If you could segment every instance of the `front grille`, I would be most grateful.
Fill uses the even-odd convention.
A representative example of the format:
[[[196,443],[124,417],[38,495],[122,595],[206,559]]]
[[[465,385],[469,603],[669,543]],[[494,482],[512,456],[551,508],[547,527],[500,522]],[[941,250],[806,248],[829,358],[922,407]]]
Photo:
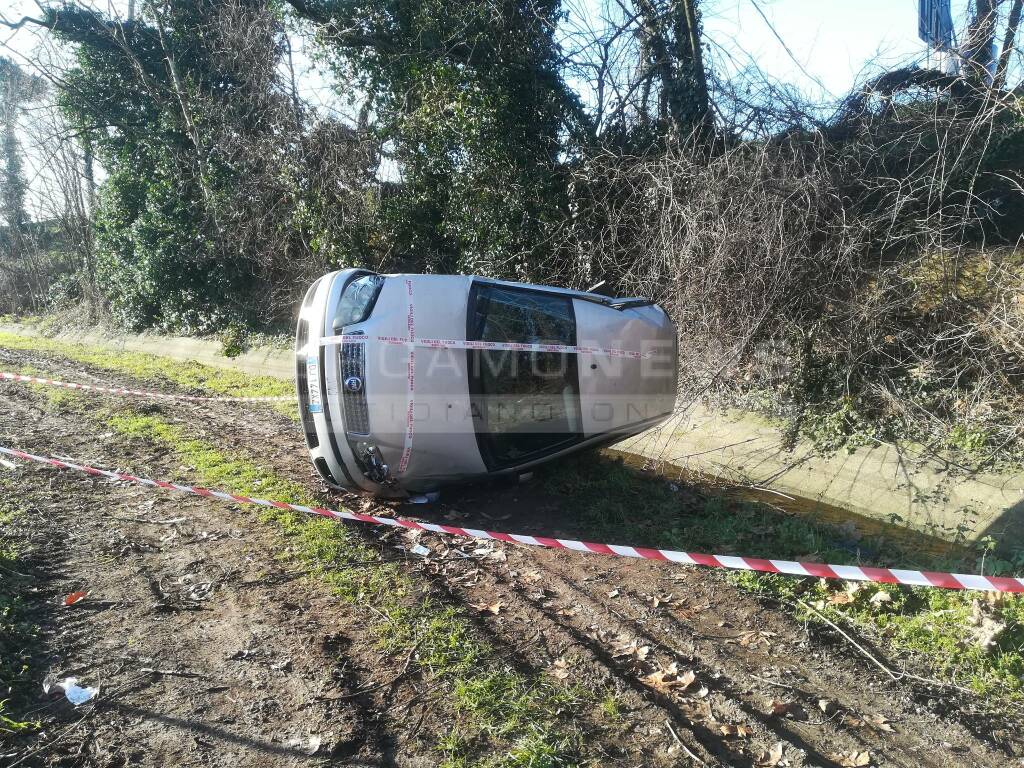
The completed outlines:
[[[307,444],[312,449],[317,448],[319,444],[313,417],[309,410],[309,403],[307,369],[305,349],[308,338],[308,322],[300,318],[298,322],[296,345],[296,373],[300,415]]]
[[[340,350],[341,384],[344,406],[346,432],[352,434],[369,435],[369,427],[368,405],[365,390],[365,343],[343,343]],[[351,391],[345,382],[356,377],[360,383],[358,391]]]

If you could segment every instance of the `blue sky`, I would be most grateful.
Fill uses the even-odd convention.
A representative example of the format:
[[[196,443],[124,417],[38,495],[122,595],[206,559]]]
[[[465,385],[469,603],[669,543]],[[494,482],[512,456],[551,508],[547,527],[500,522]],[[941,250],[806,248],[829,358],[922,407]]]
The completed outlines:
[[[705,32],[714,50],[719,46],[749,53],[760,67],[779,80],[794,83],[804,90],[822,96],[817,80],[835,97],[847,93],[866,68],[872,71],[899,66],[914,61],[925,62],[926,46],[917,36],[918,0],[757,0],[757,4],[793,53],[792,59],[754,7],[752,0],[706,0],[704,7]],[[966,24],[968,0],[952,0],[952,12],[955,28],[962,29]]]

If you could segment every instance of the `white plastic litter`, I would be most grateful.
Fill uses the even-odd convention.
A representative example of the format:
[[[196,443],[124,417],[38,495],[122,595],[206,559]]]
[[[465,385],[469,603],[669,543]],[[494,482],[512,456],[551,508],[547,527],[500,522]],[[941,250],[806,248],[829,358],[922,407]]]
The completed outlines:
[[[99,689],[95,687],[83,687],[78,685],[78,679],[74,677],[68,677],[52,685],[52,687],[63,691],[68,701],[75,706],[83,704],[89,701],[98,695]],[[47,684],[44,687],[44,692],[49,693],[51,686]]]
[[[408,550],[412,554],[426,557],[432,551],[428,548],[420,544],[417,544]]]
[[[405,500],[411,504],[432,504],[437,502],[440,497],[440,492],[436,491],[432,491],[424,494],[416,495],[411,495]]]

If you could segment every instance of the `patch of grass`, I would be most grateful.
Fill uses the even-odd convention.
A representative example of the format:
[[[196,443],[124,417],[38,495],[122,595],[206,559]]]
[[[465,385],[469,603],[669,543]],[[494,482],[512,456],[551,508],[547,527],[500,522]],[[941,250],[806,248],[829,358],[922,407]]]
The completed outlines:
[[[281,509],[260,509],[261,520],[276,525],[288,542],[288,553],[349,602],[374,608],[367,616],[381,648],[399,660],[408,653],[423,673],[440,684],[452,712],[459,716],[459,729],[437,745],[448,766],[476,765],[499,766],[565,766],[578,764],[583,746],[569,712],[587,703],[589,695],[580,689],[556,685],[542,677],[524,676],[503,663],[460,608],[439,603],[421,591],[411,578],[394,564],[379,562],[379,554],[347,526]],[[190,436],[185,428],[155,415],[124,410],[109,417],[105,423],[124,436],[173,449],[176,459],[186,464],[189,479],[220,490],[310,505],[317,502],[302,486],[233,453],[231,457],[210,444]]]
[[[942,570],[979,568],[981,563],[930,559],[926,553],[905,551],[883,537],[851,541],[846,530],[760,505],[712,495],[695,504],[686,504],[666,484],[613,459],[583,455],[541,470],[540,476],[547,490],[564,499],[565,507],[594,540],[712,553],[861,565],[904,566]],[[739,587],[796,606],[799,599],[873,634],[894,651],[913,653],[940,678],[971,688],[1003,705],[1024,702],[1024,595],[1002,595],[993,602],[982,593],[883,585],[854,585],[747,572],[730,572],[728,579]],[[1000,629],[987,646],[979,641],[979,614]],[[990,574],[1004,564],[987,561],[985,572]],[[1019,560],[1006,566],[1019,567]]]
[[[55,413],[81,401],[82,393],[79,391],[54,387],[42,384],[27,384],[30,389],[38,394],[45,401],[48,412]],[[12,372],[27,376],[46,377],[46,373],[35,366],[30,365],[19,367]]]
[[[31,682],[32,649],[37,642],[38,630],[30,617],[25,600],[31,586],[31,579],[21,575],[24,569],[17,548],[3,530],[17,517],[25,513],[16,503],[17,496],[12,480],[0,478],[0,734],[12,734],[34,730],[40,724],[22,718],[13,707]]]
[[[137,380],[174,384],[180,387],[217,395],[254,397],[293,395],[294,384],[276,378],[217,368],[196,362],[182,362],[159,356],[135,352],[117,352],[97,347],[46,338],[21,336],[16,334],[0,331],[0,347],[17,350],[49,352],[85,364],[127,375]],[[295,406],[285,403],[291,412],[295,410]]]
[[[790,604],[800,618],[816,621],[816,616],[801,609],[796,599],[808,603],[840,625],[846,623],[870,630],[892,649],[913,653],[926,662],[935,676],[971,689],[1000,705],[1024,703],[1024,602],[1019,595],[1001,595],[991,601],[992,594],[874,584],[849,585],[850,592],[844,590],[844,585],[824,584],[815,580],[793,580],[773,575],[738,572],[729,576],[733,583],[757,593]],[[989,645],[983,644],[981,631],[975,618],[985,616],[998,629]],[[878,601],[879,592],[889,597],[883,601]]]
[[[623,718],[623,711],[622,706],[617,696],[613,692],[608,692],[599,704],[600,709],[605,718],[613,722],[617,722]]]

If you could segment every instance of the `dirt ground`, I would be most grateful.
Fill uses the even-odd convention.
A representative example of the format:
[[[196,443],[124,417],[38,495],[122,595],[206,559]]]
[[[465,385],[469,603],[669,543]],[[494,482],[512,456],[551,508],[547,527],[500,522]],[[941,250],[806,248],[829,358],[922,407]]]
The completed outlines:
[[[27,711],[42,722],[40,731],[0,743],[0,766],[425,766],[440,763],[437,745],[453,727],[437,686],[373,644],[366,611],[341,599],[285,555],[286,542],[276,530],[232,505],[22,464],[14,473],[18,502],[28,510],[3,532],[20,547],[36,586],[28,602],[42,631],[34,654],[41,660],[38,695]],[[797,622],[785,612],[730,585],[720,573],[678,566],[422,535],[428,558],[401,553],[392,534],[365,528],[361,534],[383,557],[394,558],[431,594],[466,611],[508,664],[526,674],[551,674],[562,684],[616,690],[622,706],[613,723],[587,730],[587,741],[602,765],[842,766],[1023,766],[1024,744],[1019,728],[984,717],[968,693],[888,677],[839,634]],[[37,390],[0,383],[0,445],[158,477],[184,475],[173,455],[157,447],[142,455],[74,409],[53,408]],[[299,430],[289,419],[263,406],[174,403],[151,407],[185,423],[222,448],[242,447],[276,472],[316,488]],[[433,507],[401,507],[399,513],[464,525],[531,532],[584,534],[539,487],[464,488]],[[0,349],[0,366],[11,371],[26,365],[72,381],[112,382],[112,375],[57,358]],[[43,681],[70,675],[101,690],[94,701],[79,707],[43,690]],[[64,596],[88,589],[88,598],[66,608]],[[365,506],[367,501],[339,496],[334,503]],[[694,678],[671,675],[672,664]]]

